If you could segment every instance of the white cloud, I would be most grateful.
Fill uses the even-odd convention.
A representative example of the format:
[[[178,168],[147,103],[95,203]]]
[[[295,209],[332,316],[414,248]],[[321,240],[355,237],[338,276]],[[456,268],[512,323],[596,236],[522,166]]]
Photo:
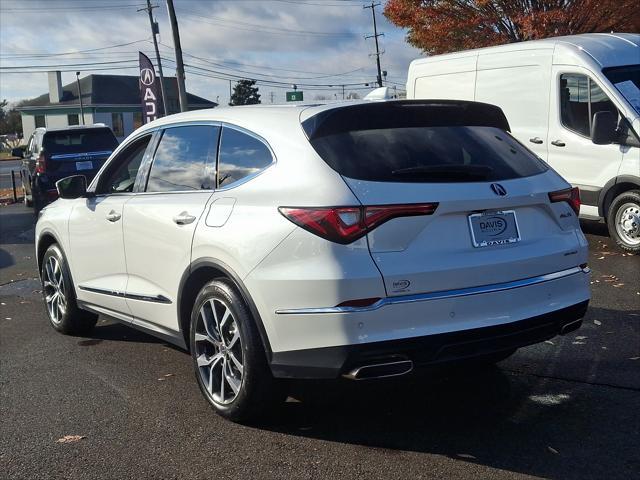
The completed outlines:
[[[376,76],[373,39],[365,40],[362,36],[372,31],[370,10],[362,10],[362,3],[347,1],[345,6],[337,6],[337,0],[304,0],[305,6],[289,1],[263,0],[175,0],[183,47],[185,63],[207,69],[255,78],[268,78],[257,74],[271,75],[274,80],[290,83],[340,84],[374,82]],[[73,62],[131,60],[135,63],[138,48],[154,59],[152,44],[148,42],[88,54],[65,57],[11,58],[15,54],[64,52],[96,48],[150,37],[147,12],[136,12],[136,7],[103,10],[96,7],[107,5],[132,5],[143,0],[114,0],[95,2],[71,0],[0,0],[0,65],[4,67],[24,65],[62,65]],[[379,40],[385,53],[382,57],[382,68],[387,71],[389,80],[404,84],[409,61],[421,55],[419,51],[405,44],[404,33],[386,21],[378,7],[377,12],[379,30],[386,35]],[[0,77],[0,97],[15,100],[40,95],[47,90],[46,73],[12,74],[1,72]],[[207,78],[187,72],[187,91],[226,104],[229,96],[229,81]],[[156,0],[160,7],[153,11],[160,25],[162,43],[173,46],[165,2]],[[263,101],[268,101],[270,91],[276,92],[278,100],[282,101],[286,88],[260,86]],[[333,36],[313,34],[295,34],[283,30],[311,32],[349,32],[350,35]],[[341,94],[341,88],[323,92],[301,87],[309,92],[308,99],[319,93],[326,95]],[[163,64],[166,75],[174,74],[174,64],[168,60]],[[108,70],[101,73],[136,74],[134,70]],[[203,57],[220,65],[212,65],[193,58],[188,55]],[[62,74],[65,84],[74,80],[74,73]],[[171,51],[163,46],[163,56],[173,58]],[[340,77],[327,75],[358,70]],[[101,72],[79,68],[84,74]],[[236,62],[244,65],[222,62]]]

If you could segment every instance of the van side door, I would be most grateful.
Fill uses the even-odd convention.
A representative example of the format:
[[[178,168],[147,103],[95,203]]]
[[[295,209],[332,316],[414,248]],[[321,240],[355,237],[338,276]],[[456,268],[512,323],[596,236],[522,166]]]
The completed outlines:
[[[554,65],[552,71],[552,98],[549,119],[549,150],[548,163],[572,184],[580,188],[582,201],[581,216],[598,217],[598,200],[601,190],[609,180],[617,176],[623,156],[623,147],[617,143],[606,145],[595,145],[591,139],[591,129],[595,113],[601,111],[610,111],[619,116],[618,109],[602,87],[586,70],[578,67],[559,65]]]

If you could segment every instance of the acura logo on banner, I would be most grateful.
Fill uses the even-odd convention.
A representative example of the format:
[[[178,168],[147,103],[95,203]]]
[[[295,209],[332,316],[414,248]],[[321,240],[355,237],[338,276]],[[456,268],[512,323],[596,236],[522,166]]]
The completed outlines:
[[[159,92],[159,81],[156,76],[154,68],[149,58],[141,52],[139,52],[140,86],[142,113],[143,111],[143,123],[145,124],[154,120],[160,117],[161,107],[161,98]]]

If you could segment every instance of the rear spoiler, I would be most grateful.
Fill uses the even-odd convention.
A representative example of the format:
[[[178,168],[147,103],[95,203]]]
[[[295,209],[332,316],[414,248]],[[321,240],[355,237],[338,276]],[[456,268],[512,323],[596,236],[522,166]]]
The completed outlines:
[[[498,128],[510,133],[510,126],[502,110],[494,105],[478,102],[451,100],[399,100],[343,105],[320,112],[302,122],[302,126],[309,140],[329,135],[333,135],[351,131],[393,128],[401,128],[463,126],[482,126]]]

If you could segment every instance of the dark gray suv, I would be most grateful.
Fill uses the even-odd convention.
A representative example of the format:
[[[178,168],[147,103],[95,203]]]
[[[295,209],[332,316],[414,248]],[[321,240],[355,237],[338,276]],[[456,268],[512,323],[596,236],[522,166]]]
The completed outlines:
[[[89,183],[112,152],[118,145],[118,141],[110,128],[103,125],[78,126],[55,129],[37,128],[31,136],[23,155],[21,174],[25,205],[34,207],[36,213],[47,204],[57,199],[56,181],[71,175],[84,175]]]

